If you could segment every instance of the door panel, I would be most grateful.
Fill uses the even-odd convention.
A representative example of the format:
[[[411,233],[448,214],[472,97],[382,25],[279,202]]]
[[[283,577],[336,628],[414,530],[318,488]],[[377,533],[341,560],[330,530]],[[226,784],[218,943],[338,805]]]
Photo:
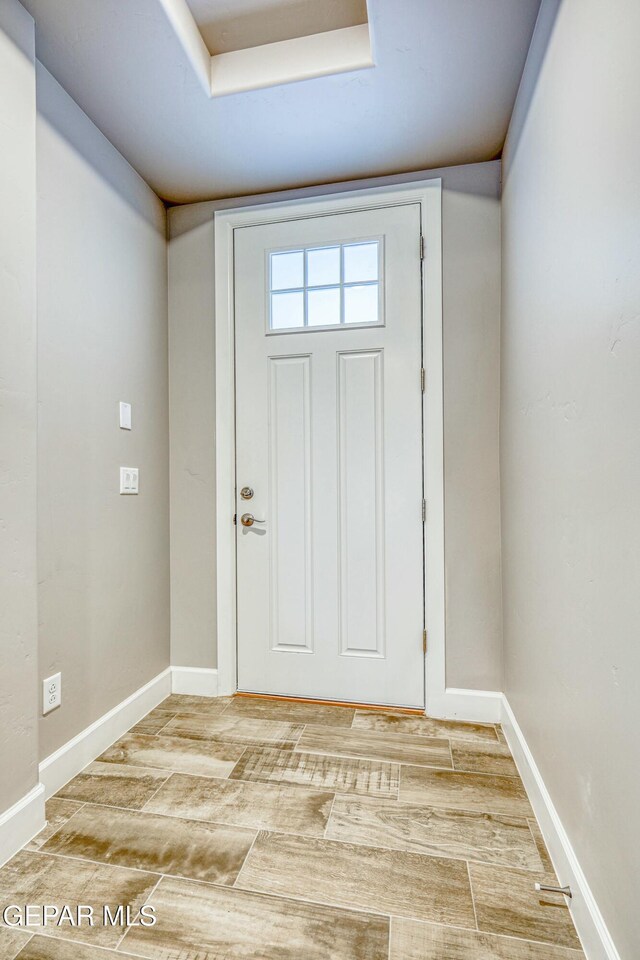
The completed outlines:
[[[255,491],[252,500],[237,499],[238,518],[247,513],[264,522],[237,526],[238,686],[244,691],[423,707],[423,635],[422,456],[420,212],[417,203],[400,206],[293,220],[237,229],[234,235],[236,350],[236,408],[237,490],[247,485]]]
[[[269,358],[269,403],[268,407],[270,528],[267,532],[270,548],[269,565],[270,571],[271,649],[313,653],[313,597],[311,538],[311,474],[310,367],[311,359],[308,355]]]
[[[384,657],[385,629],[385,552],[383,362],[383,350],[338,354],[338,498],[339,546],[338,557],[339,585],[340,645],[344,656],[362,655]]]

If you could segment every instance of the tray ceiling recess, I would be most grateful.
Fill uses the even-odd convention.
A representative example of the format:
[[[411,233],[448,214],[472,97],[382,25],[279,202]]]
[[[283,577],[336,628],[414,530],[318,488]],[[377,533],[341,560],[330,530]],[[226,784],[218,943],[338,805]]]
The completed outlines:
[[[367,13],[367,0],[159,0],[207,96],[216,97],[319,77],[374,67],[372,42]]]

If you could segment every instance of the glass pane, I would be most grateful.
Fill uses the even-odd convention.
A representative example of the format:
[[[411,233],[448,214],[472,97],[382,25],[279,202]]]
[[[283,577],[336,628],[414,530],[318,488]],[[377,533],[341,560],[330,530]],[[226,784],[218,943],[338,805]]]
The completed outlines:
[[[361,286],[344,287],[345,303],[345,324],[369,323],[377,323],[379,319],[379,286],[377,283]]]
[[[379,280],[378,271],[378,263],[379,241],[365,243],[344,245],[344,282],[349,283],[354,282],[375,281]]]
[[[304,297],[303,291],[271,294],[271,329],[277,330],[304,326]]]
[[[271,290],[277,290],[297,288],[303,287],[304,283],[303,250],[290,252],[271,254]]]
[[[307,251],[307,284],[311,287],[340,283],[340,247],[326,247]]]
[[[340,287],[315,290],[309,290],[307,294],[307,321],[309,326],[315,326],[336,325],[340,324]]]

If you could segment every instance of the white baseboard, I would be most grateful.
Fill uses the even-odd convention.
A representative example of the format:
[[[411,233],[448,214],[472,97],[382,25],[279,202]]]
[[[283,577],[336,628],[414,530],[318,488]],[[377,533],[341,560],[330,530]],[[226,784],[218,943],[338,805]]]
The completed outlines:
[[[172,693],[209,697],[218,697],[218,673],[217,669],[185,667],[175,667],[171,667],[172,675]]]
[[[487,691],[453,688],[447,688],[441,693],[430,693],[428,697],[427,708],[428,715],[434,718],[456,720],[481,723],[500,723],[502,716],[502,693],[494,691]]]
[[[49,798],[122,735],[171,693],[171,668],[169,667],[42,761],[39,767],[41,783],[44,787],[46,798]]]
[[[11,807],[0,815],[0,866],[4,865],[13,856],[38,833],[45,827],[45,805],[44,786],[39,783]]]
[[[561,885],[570,885],[573,895],[569,905],[572,916],[588,960],[621,960],[565,830],[520,727],[506,697],[502,695],[502,719],[503,729],[538,821]]]

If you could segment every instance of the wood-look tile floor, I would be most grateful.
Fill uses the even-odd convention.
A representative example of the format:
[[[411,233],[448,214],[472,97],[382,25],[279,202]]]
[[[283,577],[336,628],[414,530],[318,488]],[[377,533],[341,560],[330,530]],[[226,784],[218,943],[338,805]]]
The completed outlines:
[[[173,694],[47,802],[47,827],[0,871],[0,908],[7,904],[130,904],[133,917],[144,903],[155,906],[156,926],[0,928],[0,960],[103,960],[139,957],[168,960],[585,960],[566,905],[561,897],[535,894],[535,881],[555,882],[553,867],[503,734],[496,726],[434,720],[413,714],[244,697],[211,699]]]

